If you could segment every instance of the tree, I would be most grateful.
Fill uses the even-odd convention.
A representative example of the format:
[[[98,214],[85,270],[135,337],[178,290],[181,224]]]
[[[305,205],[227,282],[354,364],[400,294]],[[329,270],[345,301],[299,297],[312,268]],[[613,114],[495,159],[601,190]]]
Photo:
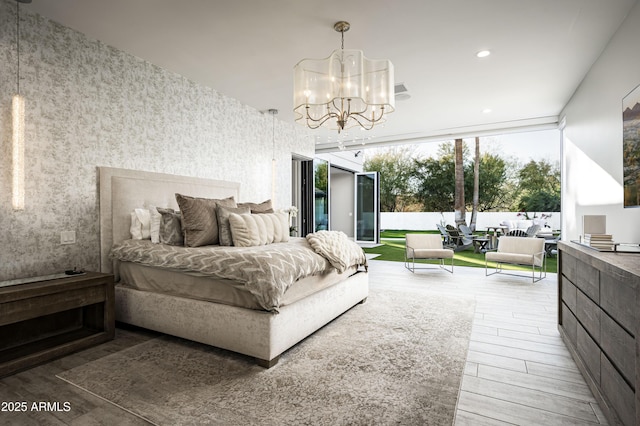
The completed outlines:
[[[470,223],[470,227],[473,232],[476,228],[476,223],[479,201],[479,189],[480,155],[480,142],[479,137],[475,137],[475,154],[474,158],[473,179],[473,190],[472,211]]]
[[[409,188],[409,180],[414,168],[414,162],[412,158],[412,150],[408,147],[395,147],[382,152],[378,152],[370,157],[366,156],[363,166],[364,171],[376,171],[380,173],[380,208],[382,212],[386,212],[403,211],[411,199]]]
[[[507,210],[511,207],[512,201],[511,197],[514,191],[515,183],[508,177],[508,172],[513,166],[508,164],[506,161],[496,154],[486,153],[480,156],[479,168],[478,211]],[[468,188],[472,187],[473,183],[470,180],[467,184]]]
[[[412,176],[410,189],[413,193],[416,201],[422,204],[422,211],[454,211],[455,179],[455,148],[452,142],[441,143],[435,158],[418,159]],[[517,168],[514,163],[509,163],[497,154],[485,153],[479,157],[479,172],[478,211],[505,210],[511,210],[513,203],[512,197],[515,192],[517,184],[514,173]],[[474,162],[468,161],[464,163],[465,193],[474,193]],[[469,158],[467,146],[463,144],[463,158]],[[473,204],[469,203],[466,208],[471,209]]]
[[[463,152],[463,139],[455,139],[455,164],[454,168],[455,174],[455,193],[454,200],[455,221],[457,226],[466,223],[465,212],[466,212],[464,186],[465,186],[464,175]]]
[[[317,160],[314,160],[314,178],[315,182],[314,183],[316,188],[321,188],[325,190],[328,189],[328,183],[329,173],[328,162],[324,161],[317,162]]]
[[[522,211],[537,211],[556,212],[560,211],[560,173],[558,165],[554,165],[545,160],[536,161],[532,160],[519,170],[518,174],[519,182],[518,189],[520,193],[518,204],[518,209]]]
[[[453,207],[455,187],[454,174],[454,160],[453,147],[451,143],[440,144],[437,158],[430,157],[425,159],[416,159],[413,172],[411,178],[411,186],[415,199],[423,205],[422,211],[434,211],[438,212],[451,211]]]

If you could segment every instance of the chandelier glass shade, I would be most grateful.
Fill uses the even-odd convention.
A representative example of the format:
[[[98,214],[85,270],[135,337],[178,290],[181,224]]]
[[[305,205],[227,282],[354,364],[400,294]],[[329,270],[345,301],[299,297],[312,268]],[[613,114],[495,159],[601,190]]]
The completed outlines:
[[[374,60],[366,58],[361,50],[344,50],[344,33],[349,27],[347,22],[338,22],[333,28],[342,33],[343,46],[324,59],[303,59],[294,68],[294,111],[296,120],[312,129],[323,127],[340,131],[355,126],[370,130],[378,123],[385,121],[387,114],[394,111],[394,65],[388,60]]]

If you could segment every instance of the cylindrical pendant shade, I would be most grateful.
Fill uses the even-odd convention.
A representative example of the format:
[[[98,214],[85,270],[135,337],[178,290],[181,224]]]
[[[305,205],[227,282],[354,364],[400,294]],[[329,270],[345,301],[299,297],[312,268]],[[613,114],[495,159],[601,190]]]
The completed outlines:
[[[25,207],[25,102],[23,97],[19,95],[14,95],[12,101],[12,156],[13,178],[13,188],[12,205],[15,210],[23,210]]]

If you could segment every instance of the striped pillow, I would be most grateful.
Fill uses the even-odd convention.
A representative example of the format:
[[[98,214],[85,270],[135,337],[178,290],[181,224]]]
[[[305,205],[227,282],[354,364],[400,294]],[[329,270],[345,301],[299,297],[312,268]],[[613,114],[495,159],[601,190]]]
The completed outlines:
[[[284,213],[243,214],[231,213],[229,216],[229,222],[234,246],[243,247],[247,247],[263,245],[280,242],[285,242],[289,241],[289,236],[288,215]]]

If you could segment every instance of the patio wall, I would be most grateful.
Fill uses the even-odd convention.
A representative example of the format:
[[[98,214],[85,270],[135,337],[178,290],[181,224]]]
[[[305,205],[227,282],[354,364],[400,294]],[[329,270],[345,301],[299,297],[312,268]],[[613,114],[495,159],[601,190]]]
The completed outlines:
[[[436,224],[439,224],[444,218],[445,224],[455,224],[455,219],[454,212],[446,212],[442,213],[436,212],[383,212],[381,215],[381,224],[380,228],[383,230],[436,230]],[[511,212],[482,212],[478,213],[476,229],[483,230],[490,226],[496,226],[505,220],[512,220],[525,219],[517,217],[517,213]],[[551,218],[547,218],[547,225],[555,230],[560,229],[560,219],[561,213],[556,212],[554,213],[544,213],[547,215],[551,214]],[[466,219],[468,224],[470,221],[471,213],[467,213]],[[541,216],[542,212],[536,212],[537,217]]]

